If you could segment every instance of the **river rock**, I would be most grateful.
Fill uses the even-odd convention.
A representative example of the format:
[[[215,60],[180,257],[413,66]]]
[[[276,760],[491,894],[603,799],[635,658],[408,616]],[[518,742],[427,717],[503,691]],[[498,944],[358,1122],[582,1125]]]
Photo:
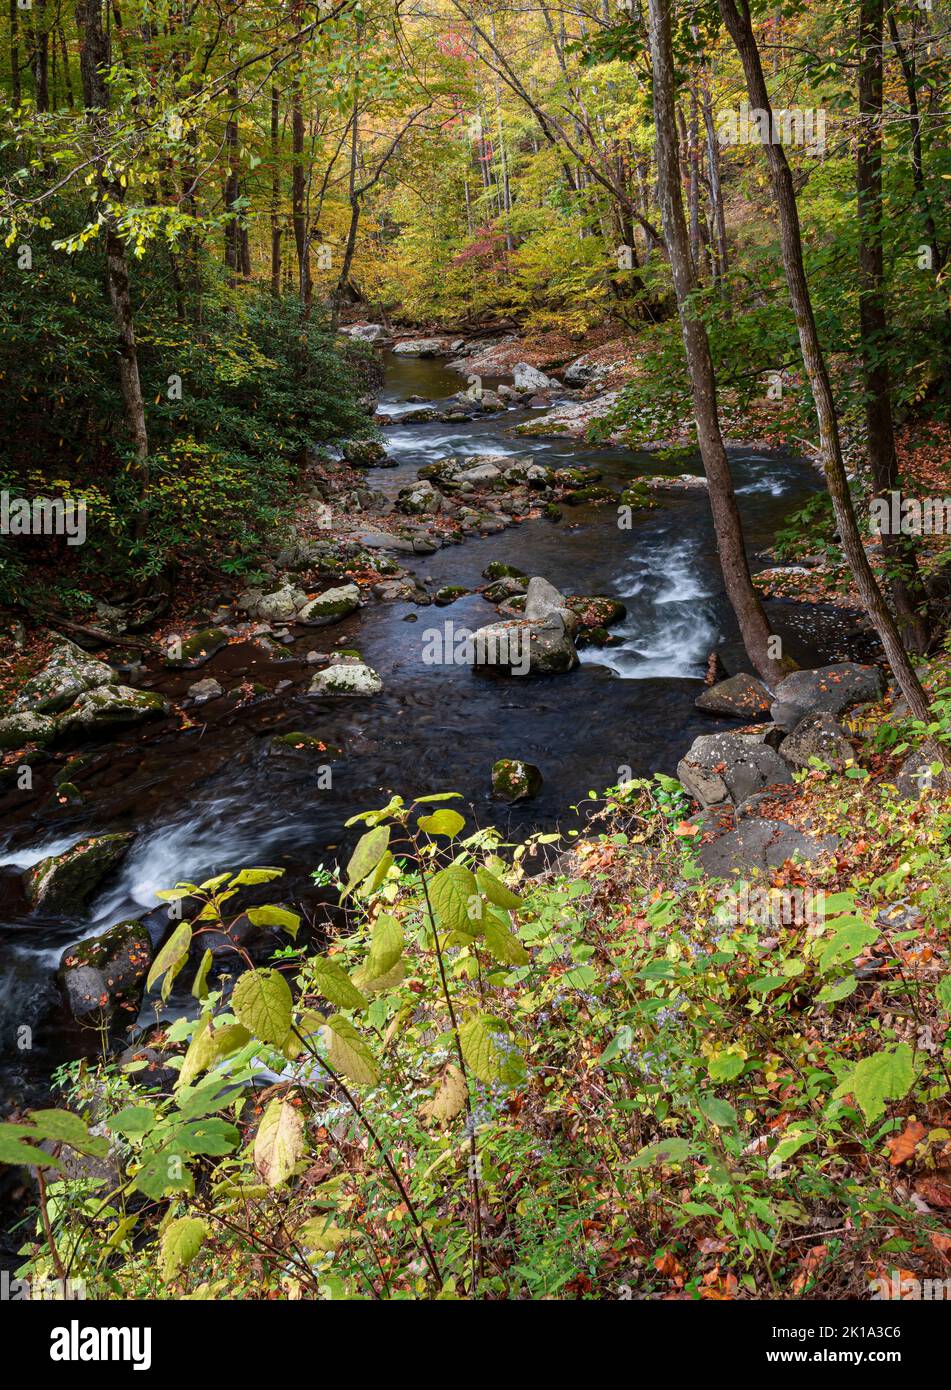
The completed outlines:
[[[171,669],[190,669],[198,667],[208,661],[228,644],[230,634],[221,627],[209,627],[198,631],[182,641],[176,639],[170,643],[169,652],[164,663]]]
[[[714,685],[700,695],[695,702],[697,708],[711,714],[730,716],[746,720],[763,718],[769,714],[772,697],[763,683],[751,675],[740,673]]]
[[[119,832],[87,838],[62,853],[42,859],[28,871],[25,877],[26,896],[33,907],[50,913],[79,912],[106,875],[125,857],[135,836],[133,832]]]
[[[223,692],[221,685],[215,678],[209,677],[195,683],[188,688],[188,695],[197,703],[203,703],[220,697]]]
[[[777,686],[771,711],[774,722],[791,732],[806,714],[824,712],[837,717],[853,704],[880,699],[885,689],[885,680],[881,667],[844,662],[812,670],[798,670],[784,678]]]
[[[370,323],[358,323],[341,330],[357,341],[372,343],[381,343],[388,340],[391,336],[382,325]]]
[[[738,805],[754,794],[773,784],[791,783],[792,775],[788,764],[766,742],[738,733],[720,733],[697,737],[684,759],[678,764],[677,775],[686,791],[704,807],[727,801]]]
[[[424,515],[433,514],[439,511],[441,503],[440,495],[430,481],[423,479],[401,490],[396,501],[396,509],[406,515]]]
[[[510,804],[523,800],[533,799],[539,794],[543,781],[541,772],[535,765],[521,760],[500,759],[493,766],[491,776],[493,796]]]
[[[101,730],[130,725],[169,714],[169,703],[158,692],[148,692],[121,685],[108,685],[85,692],[57,721],[57,736],[65,734],[71,737],[94,734]]]
[[[527,587],[527,580],[506,576],[492,582],[482,590],[483,597],[490,603],[499,604],[517,595],[523,595]]]
[[[358,609],[360,602],[360,590],[356,583],[349,583],[345,585],[329,589],[303,606],[298,615],[300,623],[315,627],[327,625],[341,620]]]
[[[120,923],[101,934],[87,939],[67,949],[60,961],[59,978],[69,1005],[75,1017],[81,1022],[108,1021],[118,1012],[130,1022],[138,1015],[146,977],[151,964],[152,952],[148,931],[140,921],[132,919]]]
[[[288,622],[294,620],[299,610],[307,604],[308,600],[306,593],[296,587],[289,581],[285,581],[278,589],[266,594],[259,589],[250,589],[241,594],[237,600],[237,606],[251,616],[265,622]]]
[[[787,859],[816,860],[823,852],[835,850],[839,842],[835,835],[815,836],[783,821],[752,817],[740,821],[735,827],[699,846],[698,857],[705,871],[713,877],[741,877],[745,879],[781,866]]]
[[[458,476],[458,481],[465,485],[479,485],[493,483],[502,478],[502,471],[497,465],[489,463],[483,463],[465,469]]]
[[[445,339],[433,337],[429,338],[404,340],[396,344],[393,348],[394,355],[428,358],[444,355],[447,351],[448,345]]]
[[[903,763],[895,782],[896,789],[904,798],[918,800],[925,791],[934,790],[944,796],[951,788],[951,773],[940,770],[936,773],[932,770],[934,765],[940,761],[938,747],[933,741],[929,740],[910,753]]]
[[[515,390],[522,393],[544,391],[559,384],[536,368],[527,363],[523,362],[515,364],[513,371],[513,385]]]
[[[349,664],[335,664],[318,673],[313,679],[307,693],[313,696],[352,696],[367,697],[380,693],[384,687],[379,674],[363,662]]]
[[[528,576],[525,571],[504,562],[496,560],[489,563],[482,572],[483,578],[490,580],[495,580],[505,578],[515,578],[528,582]]]
[[[477,630],[472,636],[472,659],[474,670],[495,670],[506,674],[535,676],[566,673],[574,669],[580,662],[571,635],[559,615],[544,622],[537,622],[520,619],[490,624]]]
[[[57,720],[49,715],[27,711],[0,717],[0,749],[17,749],[28,743],[44,744],[50,741],[57,731]]]
[[[343,442],[340,447],[343,458],[352,465],[358,467],[371,467],[377,465],[386,455],[386,448],[380,441],[373,439],[351,439]]]
[[[801,769],[808,767],[812,758],[817,758],[838,772],[855,762],[855,752],[844,731],[828,712],[821,712],[806,717],[799,721],[793,733],[789,734],[779,746],[779,754],[794,767]]]
[[[65,641],[54,649],[45,666],[25,684],[10,706],[13,713],[31,711],[44,714],[53,714],[66,709],[81,693],[112,683],[117,677],[116,671],[106,663],[92,658],[72,642]]]
[[[566,597],[543,577],[535,576],[530,579],[527,587],[523,615],[531,623],[560,625],[570,634],[577,630],[580,623],[579,617],[569,606]]]

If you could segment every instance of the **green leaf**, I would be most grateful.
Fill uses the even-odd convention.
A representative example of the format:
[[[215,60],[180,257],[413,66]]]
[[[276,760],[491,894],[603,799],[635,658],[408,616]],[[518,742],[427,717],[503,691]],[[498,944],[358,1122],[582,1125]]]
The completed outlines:
[[[148,1106],[131,1106],[123,1109],[106,1121],[106,1127],[112,1132],[122,1134],[131,1139],[140,1138],[152,1130],[157,1122],[157,1115],[153,1108]]]
[[[231,1007],[237,1018],[258,1041],[270,1043],[279,1048],[283,1047],[291,1027],[292,1013],[292,997],[288,984],[276,969],[256,969],[243,974],[236,984],[231,999]]]
[[[431,837],[443,836],[453,839],[465,826],[465,820],[458,812],[447,808],[442,808],[429,815],[420,817],[417,822],[418,828]]]
[[[522,906],[522,900],[483,866],[476,869],[476,876],[478,887],[485,895],[489,902],[504,909],[515,910]]]
[[[163,1282],[168,1283],[184,1268],[188,1266],[198,1253],[208,1233],[208,1227],[202,1219],[196,1217],[184,1216],[171,1222],[164,1230],[161,1240],[161,1275]]]
[[[940,980],[936,987],[936,996],[940,1004],[946,1013],[951,1014],[951,974],[945,974]]]
[[[193,1179],[183,1154],[169,1148],[148,1156],[136,1174],[133,1187],[153,1200],[159,1200],[169,1194],[193,1192]]]
[[[59,1169],[65,1168],[61,1160],[24,1141],[21,1136],[25,1127],[11,1124],[0,1124],[0,1163],[15,1166],[47,1167]]]
[[[355,1009],[367,1008],[368,1001],[355,985],[343,967],[331,957],[314,957],[310,962],[311,977],[320,993],[328,1000],[339,1007]]]
[[[816,952],[822,971],[825,972],[839,965],[852,961],[868,946],[875,942],[880,935],[879,929],[860,921],[851,923],[836,931],[828,941],[820,940],[817,946]]]
[[[769,1156],[769,1166],[774,1166],[783,1162],[794,1155],[798,1150],[815,1138],[816,1131],[814,1127],[806,1126],[788,1130]]]
[[[712,1123],[720,1128],[736,1129],[738,1125],[737,1115],[733,1106],[728,1102],[720,1098],[710,1095],[702,1095],[699,1099],[699,1106],[704,1116]]]
[[[331,1067],[359,1084],[373,1085],[377,1082],[379,1074],[377,1064],[368,1045],[352,1023],[339,1015],[333,1015],[319,1030]]]
[[[292,1174],[304,1151],[304,1127],[302,1115],[287,1099],[275,1098],[269,1104],[260,1122],[254,1144],[253,1158],[256,1170],[271,1189],[280,1187]]]
[[[459,1029],[463,1057],[467,1066],[477,1078],[488,1083],[500,1081],[511,1087],[523,1081],[525,1073],[524,1057],[508,1035],[507,1026],[502,1020],[488,1015],[479,1015],[472,1018]]]
[[[487,912],[484,919],[484,939],[486,947],[496,960],[503,964],[518,966],[530,964],[530,955],[520,941],[507,927],[503,920],[495,912]]]
[[[245,1046],[252,1039],[248,1029],[239,1023],[216,1028],[204,1027],[196,1032],[185,1055],[175,1088],[187,1087],[202,1073],[217,1062]]]
[[[723,1053],[716,1057],[708,1059],[707,1066],[708,1072],[712,1080],[719,1082],[734,1080],[744,1070],[745,1060],[741,1057],[733,1053]]]
[[[911,1088],[915,1079],[914,1053],[908,1043],[901,1043],[891,1048],[885,1049],[859,1061],[833,1093],[834,1099],[852,1094],[868,1120],[873,1123],[885,1112],[886,1101],[902,1099]]]
[[[851,995],[857,987],[857,978],[853,975],[849,975],[822,988],[816,996],[818,1003],[834,1003]]]
[[[284,875],[284,869],[272,867],[244,868],[236,874],[231,881],[231,887],[251,886],[272,881]]]
[[[472,935],[481,923],[482,907],[475,877],[471,871],[459,865],[449,865],[434,876],[429,885],[429,897],[440,924],[446,931],[458,931]]]
[[[91,1135],[87,1125],[77,1114],[61,1109],[49,1109],[30,1112],[30,1119],[37,1137],[67,1144],[77,1151],[95,1157],[105,1157],[109,1148],[108,1142],[104,1137]]]
[[[212,951],[206,948],[193,981],[191,992],[194,997],[200,1000],[207,998],[208,992],[207,981],[213,959]]]
[[[192,939],[192,928],[189,922],[181,922],[160,950],[153,962],[146,980],[146,991],[151,990],[157,980],[164,975],[161,996],[163,1000],[167,1000],[173,981],[187,961]]]
[[[345,896],[371,874],[388,848],[390,833],[390,826],[379,826],[365,833],[358,842],[347,866],[347,881],[340,897]]]
[[[685,1139],[673,1137],[649,1144],[638,1153],[631,1162],[633,1168],[645,1168],[657,1163],[666,1164],[683,1161],[693,1153],[693,1146]]]
[[[400,960],[404,947],[404,934],[401,924],[389,914],[379,914],[373,925],[370,950],[365,965],[368,978],[384,975]]]
[[[247,909],[245,914],[252,925],[277,927],[286,931],[295,940],[301,921],[300,915],[276,905],[269,904]]]

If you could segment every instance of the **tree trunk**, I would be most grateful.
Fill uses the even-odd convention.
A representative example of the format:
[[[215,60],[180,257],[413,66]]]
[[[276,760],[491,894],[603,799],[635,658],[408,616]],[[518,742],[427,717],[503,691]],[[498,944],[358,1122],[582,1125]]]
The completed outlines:
[[[783,263],[800,342],[802,357],[816,407],[824,470],[843,550],[864,606],[876,630],[913,716],[928,723],[930,717],[927,697],[915,673],[866,555],[849,491],[831,386],[818,334],[804,268],[800,228],[791,169],[781,143],[764,144],[778,210]],[[746,0],[741,15],[734,0],[719,0],[720,11],[743,63],[750,106],[765,113],[767,129],[774,129],[773,114]]]
[[[108,183],[104,171],[105,156],[110,144],[108,113],[109,95],[105,77],[110,65],[109,42],[102,23],[102,0],[76,0],[75,11],[80,43],[80,67],[84,103],[96,159],[98,198],[105,229],[108,288],[119,345],[120,380],[126,424],[136,457],[136,474],[142,493],[149,483],[149,446],[144,401],[141,386],[125,244],[118,233],[110,206],[118,203],[121,191]],[[136,530],[139,535],[144,527],[144,515],[140,515]]]
[[[280,95],[278,86],[274,84],[271,90],[271,108],[270,131],[271,153],[271,199],[270,220],[271,242],[271,291],[274,298],[279,298],[281,291],[281,249],[282,231],[280,217],[281,180],[279,139],[280,135]]]
[[[884,285],[882,171],[883,62],[882,55],[884,0],[861,0],[859,23],[857,186],[860,338],[865,388],[865,413],[868,453],[875,495],[886,499],[899,483],[890,392],[890,376],[887,353],[888,339]],[[889,590],[905,646],[912,651],[922,653],[928,646],[927,597],[919,574],[913,538],[884,531],[880,536]]]
[[[19,38],[18,8],[17,0],[9,0],[10,36],[10,52],[12,87],[12,103],[14,108],[18,107],[22,100],[20,73]]]
[[[36,0],[36,15],[34,33],[34,59],[35,96],[37,111],[48,112],[50,108],[49,89],[49,30],[46,5],[46,0]]]
[[[305,200],[304,143],[305,132],[300,81],[294,83],[292,94],[292,148],[293,156],[292,179],[292,218],[298,266],[298,286],[302,304],[307,308],[311,300],[311,275]]]
[[[751,579],[733,483],[719,425],[713,366],[705,326],[690,314],[688,299],[697,287],[681,193],[669,0],[649,0],[649,35],[653,72],[653,93],[657,170],[664,233],[671,265],[691,386],[700,451],[709,485],[709,495],[725,587],[739,625],[746,651],[758,674],[772,685],[789,672],[790,663],[780,657],[763,608]]]

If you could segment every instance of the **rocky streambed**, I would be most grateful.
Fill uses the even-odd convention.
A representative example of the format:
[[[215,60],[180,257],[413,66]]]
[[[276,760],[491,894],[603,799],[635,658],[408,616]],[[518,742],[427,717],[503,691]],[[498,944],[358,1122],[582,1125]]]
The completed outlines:
[[[699,463],[667,465],[654,453],[591,446],[533,427],[559,406],[559,382],[480,376],[481,397],[459,399],[460,375],[443,356],[396,352],[387,357],[382,446],[345,449],[353,472],[318,466],[299,530],[284,539],[261,581],[166,642],[161,653],[110,666],[66,641],[0,725],[0,742],[15,748],[29,735],[37,748],[5,769],[0,787],[2,1087],[7,1104],[23,1102],[62,1059],[98,1049],[100,1020],[117,1035],[155,1016],[155,1000],[141,1000],[149,961],[172,925],[155,892],[250,864],[283,867],[278,898],[314,925],[323,920],[327,894],[311,873],[346,851],[341,829],[347,817],[390,796],[460,790],[473,823],[500,822],[515,838],[536,827],[554,829],[587,794],[629,775],[677,771],[704,807],[701,833],[717,840],[727,809],[791,779],[790,736],[772,694],[731,709],[729,691],[697,708],[712,650],[732,674],[745,664],[719,575]],[[810,465],[794,457],[752,448],[732,451],[738,493],[754,563],[784,520],[818,485]],[[857,654],[853,617],[833,609],[776,601],[769,612],[789,654],[807,666]],[[267,954],[269,934],[239,918],[241,944]],[[273,888],[249,891],[236,906],[276,900]],[[708,735],[727,743],[697,748]]]

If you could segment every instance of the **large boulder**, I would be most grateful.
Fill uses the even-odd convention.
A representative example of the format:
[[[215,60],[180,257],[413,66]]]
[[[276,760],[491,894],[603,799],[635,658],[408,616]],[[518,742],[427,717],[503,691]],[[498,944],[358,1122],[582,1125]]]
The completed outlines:
[[[770,693],[760,680],[750,675],[741,673],[718,683],[703,692],[695,702],[697,708],[711,714],[741,718],[748,721],[761,719],[769,714],[771,705]]]
[[[531,622],[551,625],[557,628],[559,624],[570,634],[574,633],[580,625],[581,620],[576,612],[572,610],[565,596],[543,577],[537,576],[530,579],[527,587],[523,613],[525,619]]]
[[[71,737],[91,735],[100,731],[131,725],[168,714],[171,706],[159,693],[139,690],[121,685],[107,685],[86,692],[58,719],[57,736],[64,734]]]
[[[176,639],[169,645],[169,654],[164,662],[170,669],[192,669],[200,666],[209,660],[226,646],[229,640],[229,633],[222,628],[210,627],[197,631],[184,640]]]
[[[737,733],[721,733],[698,737],[678,765],[677,775],[686,791],[704,807],[728,801],[738,805],[767,786],[792,782],[792,775],[789,766],[776,751],[758,737]]]
[[[799,721],[794,731],[781,742],[778,750],[781,756],[795,768],[804,769],[810,765],[810,759],[816,758],[839,772],[855,760],[855,752],[844,731],[828,712],[821,712],[806,717]]]
[[[133,832],[120,832],[87,838],[62,853],[42,859],[27,872],[25,879],[26,895],[33,907],[50,913],[79,912],[104,878],[126,855],[134,838]]]
[[[843,662],[812,670],[798,670],[784,678],[777,686],[771,711],[774,722],[791,732],[806,714],[825,712],[836,718],[853,704],[880,699],[885,689],[885,680],[882,670],[877,666]]]
[[[513,384],[516,391],[523,392],[530,392],[543,391],[552,387],[556,387],[558,383],[530,364],[522,362],[515,364],[513,371]]]
[[[64,710],[84,692],[113,682],[116,678],[116,671],[104,662],[92,658],[73,643],[66,641],[54,649],[44,668],[25,684],[13,702],[11,708],[13,712],[33,711],[50,715]]]
[[[402,356],[415,356],[425,358],[433,357],[445,354],[448,349],[448,343],[443,339],[434,337],[414,340],[405,340],[396,344],[393,349],[394,354]]]
[[[391,336],[382,325],[370,323],[362,323],[353,325],[342,330],[355,340],[371,343],[380,343],[388,340]]]
[[[141,922],[133,919],[119,923],[104,933],[87,939],[66,950],[60,961],[59,978],[69,1005],[75,1017],[82,1022],[110,1022],[118,1011],[131,1023],[138,1014],[146,977],[151,964],[152,953],[148,931]]]
[[[535,676],[565,673],[575,668],[580,662],[571,634],[560,615],[541,622],[519,619],[490,624],[477,630],[472,637],[472,663],[475,670],[493,670],[506,674]]]
[[[371,467],[378,464],[386,455],[385,446],[379,441],[372,439],[353,439],[343,442],[340,447],[343,458],[350,464],[357,467]]]
[[[278,589],[266,594],[258,589],[247,590],[237,599],[237,606],[251,616],[265,622],[289,622],[294,620],[297,614],[308,602],[307,594],[286,579]]]
[[[834,835],[816,836],[779,820],[754,818],[741,819],[734,828],[699,846],[698,857],[705,871],[713,877],[749,877],[781,866],[787,859],[816,860],[823,852],[834,850],[839,842]]]
[[[307,692],[310,696],[352,696],[367,697],[381,693],[384,684],[377,672],[362,662],[332,665],[315,675]]]
[[[401,490],[396,501],[396,509],[404,514],[413,516],[433,514],[439,511],[441,504],[440,495],[429,480],[422,479]]]
[[[493,765],[491,777],[493,796],[510,804],[518,801],[532,799],[537,796],[541,789],[543,779],[540,771],[535,765],[516,759],[500,759]]]
[[[30,711],[23,711],[0,718],[0,749],[17,749],[28,743],[43,745],[52,739],[57,731],[57,721],[52,716]]]
[[[300,622],[310,626],[324,626],[341,620],[356,610],[360,603],[360,590],[356,583],[349,583],[345,585],[330,589],[304,605],[298,614]]]

